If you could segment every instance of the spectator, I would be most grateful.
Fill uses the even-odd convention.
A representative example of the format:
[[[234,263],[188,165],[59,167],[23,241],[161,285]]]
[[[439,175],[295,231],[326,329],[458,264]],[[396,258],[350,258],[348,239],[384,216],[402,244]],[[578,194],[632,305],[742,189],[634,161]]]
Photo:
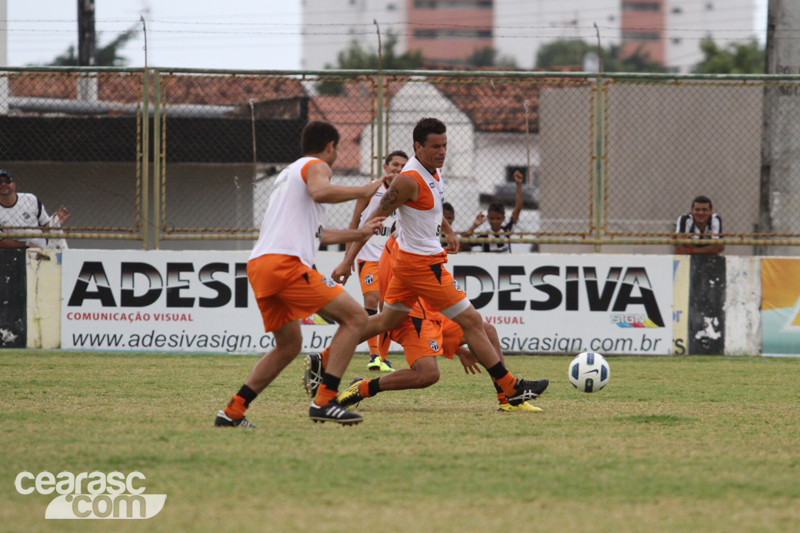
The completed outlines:
[[[42,228],[59,227],[70,217],[67,210],[63,205],[52,217],[48,216],[42,203],[35,195],[28,193],[17,193],[15,180],[12,174],[6,170],[0,170],[0,227],[33,227],[37,226]],[[53,241],[59,241],[63,243],[63,239],[51,239],[48,247],[48,239],[31,237],[25,238],[0,238],[0,249],[40,248],[55,247]]]
[[[524,175],[519,171],[515,171],[513,176],[516,183],[515,206],[511,215],[506,221],[504,207],[502,203],[496,202],[489,205],[488,210],[488,220],[492,234],[482,234],[476,236],[479,238],[503,237],[498,233],[507,233],[513,230],[513,226],[517,223],[523,204],[523,195],[522,186]],[[498,243],[488,243],[473,245],[473,251],[478,251],[498,253],[507,253],[511,251],[511,247],[509,242],[502,242]],[[472,226],[468,229],[466,233],[473,233],[484,221],[484,215],[481,211],[477,216]]]
[[[675,248],[675,254],[715,255],[724,251],[724,245],[714,244],[710,242],[701,242],[720,238],[722,230],[722,224],[721,217],[714,212],[711,200],[705,196],[697,196],[692,203],[691,212],[680,217],[677,221],[675,232],[679,234],[691,234],[692,238],[698,240],[697,244],[687,245],[677,244]]]
[[[443,217],[448,223],[452,228],[455,218],[455,214],[453,206],[448,202],[443,202]]]

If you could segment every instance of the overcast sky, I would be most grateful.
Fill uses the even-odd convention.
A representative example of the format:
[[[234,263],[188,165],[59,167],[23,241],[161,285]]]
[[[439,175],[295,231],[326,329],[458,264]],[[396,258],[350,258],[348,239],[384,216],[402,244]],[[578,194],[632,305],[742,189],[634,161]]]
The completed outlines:
[[[99,33],[98,46],[106,44],[115,36],[131,26],[141,27],[140,15],[146,12],[148,50],[147,59],[150,66],[169,67],[236,69],[299,69],[301,50],[301,0],[233,0],[225,2],[218,0],[96,0],[96,28]],[[67,49],[70,44],[77,45],[77,0],[8,0],[8,65],[13,66],[47,63]],[[143,66],[145,61],[144,40],[142,34],[123,49],[122,53],[133,67]],[[756,0],[761,26],[766,27],[766,0]]]
[[[140,15],[146,11],[148,51],[148,64],[152,66],[239,69],[298,69],[300,65],[300,31],[301,15],[300,0],[95,0],[98,46],[106,44],[118,34],[134,25],[141,29]],[[8,61],[10,66],[47,63],[67,49],[70,44],[77,45],[77,0],[8,0]],[[123,55],[129,59],[129,66],[139,67],[145,65],[144,40],[141,35],[123,49]]]

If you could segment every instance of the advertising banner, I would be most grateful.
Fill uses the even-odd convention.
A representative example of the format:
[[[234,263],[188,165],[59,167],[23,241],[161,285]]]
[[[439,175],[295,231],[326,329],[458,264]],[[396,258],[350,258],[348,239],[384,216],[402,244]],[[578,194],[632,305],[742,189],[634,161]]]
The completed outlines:
[[[272,335],[263,333],[261,317],[245,274],[248,252],[168,252],[64,250],[62,277],[62,347],[66,349],[99,350],[238,353],[267,351],[272,345]],[[497,328],[504,350],[513,353],[561,353],[591,350],[603,353],[672,354],[672,257],[666,256],[555,255],[543,254],[460,254],[452,256],[447,266],[483,317]],[[318,351],[328,344],[337,328],[316,314],[303,322],[304,351]],[[317,269],[328,274],[341,261],[342,253],[318,253]],[[352,276],[345,288],[358,302],[362,301],[358,280]]]
[[[800,259],[793,259],[763,258],[761,262],[762,294],[761,320],[762,324],[762,354],[800,354]]]
[[[451,255],[448,266],[478,311],[497,328],[503,349],[512,353],[571,353],[585,351],[595,351],[605,354],[671,354],[673,341],[672,327],[673,265],[671,256],[580,255],[532,254],[473,254]]]

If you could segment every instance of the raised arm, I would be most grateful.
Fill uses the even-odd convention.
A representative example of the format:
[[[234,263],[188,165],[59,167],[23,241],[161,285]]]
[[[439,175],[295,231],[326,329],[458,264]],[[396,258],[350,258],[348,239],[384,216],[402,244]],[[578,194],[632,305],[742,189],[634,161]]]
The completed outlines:
[[[382,185],[385,177],[360,187],[356,187],[332,185],[330,181],[332,174],[330,167],[324,163],[318,163],[309,167],[306,173],[306,185],[309,192],[315,202],[332,204],[345,202],[353,200],[372,197]]]
[[[518,170],[514,172],[514,177],[516,184],[515,206],[512,215],[512,220],[514,224],[516,224],[523,206],[523,193],[522,186],[524,177],[522,173]]]

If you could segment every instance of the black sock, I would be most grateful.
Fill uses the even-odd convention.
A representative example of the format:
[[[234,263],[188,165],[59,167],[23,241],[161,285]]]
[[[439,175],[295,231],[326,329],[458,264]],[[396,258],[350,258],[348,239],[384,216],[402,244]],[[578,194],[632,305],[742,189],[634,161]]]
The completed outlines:
[[[492,367],[487,369],[490,376],[496,380],[502,379],[508,372],[504,366],[502,362],[498,362],[497,364]]]
[[[237,395],[243,398],[245,402],[245,407],[249,407],[249,404],[256,398],[258,394],[254,391],[247,385],[243,385],[237,393]]]
[[[368,386],[368,390],[370,397],[374,396],[382,391],[381,387],[379,382],[380,378],[369,380]]]
[[[325,385],[328,390],[334,391],[338,391],[340,385],[341,379],[330,374],[326,372],[323,372],[322,377],[322,384]]]
[[[502,388],[497,382],[493,380],[493,384],[495,388],[497,393],[504,393],[503,389]]]

